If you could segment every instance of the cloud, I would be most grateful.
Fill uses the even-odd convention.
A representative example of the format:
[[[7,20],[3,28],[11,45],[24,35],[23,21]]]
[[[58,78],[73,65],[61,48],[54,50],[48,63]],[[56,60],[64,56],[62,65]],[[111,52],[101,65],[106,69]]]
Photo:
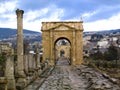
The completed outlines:
[[[118,24],[119,22],[120,24],[120,4],[119,6],[120,0],[113,0],[109,1],[101,0],[91,0],[93,1],[87,0],[54,0],[54,2],[50,0],[35,0],[37,1],[31,0],[1,0],[0,3],[0,27],[15,28],[17,27],[17,23],[15,11],[18,7],[19,8],[25,11],[23,21],[23,25],[24,29],[27,29],[36,31],[40,31],[41,27],[41,22],[46,21],[63,21],[65,20],[70,21],[68,20],[75,21],[80,21],[81,17],[83,18],[84,23],[84,27],[85,31],[88,31],[93,30],[91,31],[97,30],[116,29],[120,28]]]
[[[40,9],[33,10],[29,10],[25,12],[24,11],[23,18],[23,28],[26,29],[37,31],[40,31],[41,27],[41,22],[46,21],[57,21],[61,20],[61,16],[62,18],[64,14],[64,9],[60,8],[59,9],[56,5],[52,4],[48,6]],[[0,15],[1,15],[0,18],[1,18],[0,21],[0,27],[13,28],[17,28],[17,21],[16,17],[17,17],[15,13],[16,7],[17,9],[17,4],[20,4],[17,2],[5,2],[5,4],[3,3],[1,7],[1,11],[3,8],[4,7],[6,7],[6,10],[2,11]],[[11,10],[10,12],[6,12],[10,9],[7,8],[9,7],[5,5],[10,5],[8,6],[13,5],[11,6]]]
[[[91,22],[96,21],[102,19],[100,20],[104,19],[108,19],[117,13],[119,13],[120,11],[119,12],[120,8],[120,5],[116,5],[115,7],[111,6],[103,6],[101,7],[103,8],[99,7],[94,10],[88,12],[88,11],[85,12],[78,16],[79,18],[81,16],[85,22]]]
[[[16,9],[17,1],[7,1],[9,2],[5,1],[7,2],[0,3],[0,14],[5,13],[11,12],[14,11],[15,7]]]
[[[50,21],[60,21],[61,19],[64,15],[64,9],[58,8],[58,7],[54,5],[51,5],[49,6],[38,10],[26,12],[24,20],[24,27],[23,25],[24,29],[36,30],[34,31],[40,31],[41,27],[41,22]]]
[[[84,30],[87,31],[94,31],[105,30],[118,29],[120,28],[120,24],[119,26],[120,20],[120,13],[118,13],[118,14],[111,17],[107,19],[98,20],[93,22],[90,22],[86,23],[88,22],[84,23]]]
[[[88,19],[100,12],[100,10],[95,10],[97,11],[87,12],[83,13],[81,16],[84,20]]]
[[[17,3],[17,1],[10,0],[12,1],[8,0],[5,0],[1,2],[0,5],[0,27],[12,28],[16,28],[16,22],[15,24],[16,19],[15,10],[17,6],[18,1]]]
[[[34,19],[35,20],[41,17],[42,16],[46,15],[48,13],[49,9],[47,8],[42,8],[44,9],[36,10],[31,10],[27,12],[26,11],[24,16],[25,20],[26,20],[30,22],[32,22],[33,21],[34,23]]]

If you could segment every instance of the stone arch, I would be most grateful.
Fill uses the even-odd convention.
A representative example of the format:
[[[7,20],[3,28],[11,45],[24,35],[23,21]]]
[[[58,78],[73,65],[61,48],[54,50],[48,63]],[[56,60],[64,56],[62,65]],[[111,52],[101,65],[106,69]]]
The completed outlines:
[[[70,40],[65,37],[62,37],[58,38],[56,41],[55,39],[54,46],[55,50],[54,51],[54,55],[55,65],[57,63],[58,59],[62,58],[67,60],[68,62],[69,60],[69,65],[71,65],[71,44]],[[64,41],[64,42],[63,43],[63,41]]]
[[[55,55],[54,51],[55,51],[54,45],[56,41],[62,38],[63,38],[67,39],[70,43],[71,47],[71,60],[72,58],[71,62],[72,61],[71,65],[81,64],[83,61],[83,44],[82,46],[83,42],[82,38],[83,28],[82,23],[84,22],[80,21],[78,22],[42,22],[42,29],[41,27],[42,33],[42,37],[43,53],[43,61],[45,61],[45,58],[49,58],[50,64],[53,65],[55,64],[54,59],[55,59]]]
[[[60,38],[56,38],[55,42],[54,40],[54,46],[56,42],[61,39],[66,39],[70,44],[71,46],[71,41],[66,37],[58,37]]]

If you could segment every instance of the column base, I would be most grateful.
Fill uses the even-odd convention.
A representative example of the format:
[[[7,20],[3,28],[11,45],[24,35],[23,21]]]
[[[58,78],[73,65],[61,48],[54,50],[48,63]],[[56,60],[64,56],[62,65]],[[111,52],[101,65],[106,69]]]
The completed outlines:
[[[27,81],[26,78],[21,78],[19,77],[16,84],[16,89],[19,90],[23,90],[23,88],[27,85]]]
[[[53,65],[51,66],[55,65],[55,60],[50,60],[50,65]]]
[[[25,71],[18,71],[17,76],[23,78],[27,77],[26,76],[24,72]]]
[[[9,90],[16,90],[15,79],[8,79],[7,88]]]
[[[24,90],[22,89],[26,86],[27,82],[25,73],[22,71],[18,71],[17,74],[17,78],[16,89],[19,90]]]

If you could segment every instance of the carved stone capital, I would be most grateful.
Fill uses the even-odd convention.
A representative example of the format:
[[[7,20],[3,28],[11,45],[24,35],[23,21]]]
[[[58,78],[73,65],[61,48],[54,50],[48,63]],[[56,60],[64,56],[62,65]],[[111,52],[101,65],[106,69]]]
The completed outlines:
[[[23,18],[24,11],[22,10],[17,9],[16,11],[17,19],[19,17]]]

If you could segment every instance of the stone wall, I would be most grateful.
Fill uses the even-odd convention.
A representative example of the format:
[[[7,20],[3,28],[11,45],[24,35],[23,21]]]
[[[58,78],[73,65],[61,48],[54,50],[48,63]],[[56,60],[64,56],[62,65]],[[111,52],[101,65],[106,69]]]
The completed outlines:
[[[25,85],[22,85],[22,86],[17,82],[16,83],[17,90],[18,89],[20,89],[21,90],[36,79],[37,78],[38,78],[43,71],[49,66],[49,63],[47,61],[43,62],[39,62],[41,61],[40,58],[40,54],[38,53],[34,54],[30,54],[24,55],[23,62],[24,60],[24,71],[26,76],[25,79],[26,80],[25,83],[26,81]],[[18,80],[18,77],[14,78],[16,79],[16,81]]]
[[[25,77],[26,75],[25,80],[25,84],[19,83],[18,81],[19,77],[17,73],[16,74],[17,70],[17,66],[16,62],[15,57],[14,55],[7,55],[6,58],[7,56],[6,60],[5,69],[4,74],[5,72],[4,76],[0,77],[0,90],[23,90],[23,88],[27,86],[27,85],[33,81],[38,77],[40,76],[42,72],[44,72],[47,68],[48,66],[49,68],[49,62],[47,61],[43,62],[39,62],[41,61],[40,58],[40,54],[38,53],[34,54],[28,54],[23,56],[24,65],[23,65],[24,67]]]

